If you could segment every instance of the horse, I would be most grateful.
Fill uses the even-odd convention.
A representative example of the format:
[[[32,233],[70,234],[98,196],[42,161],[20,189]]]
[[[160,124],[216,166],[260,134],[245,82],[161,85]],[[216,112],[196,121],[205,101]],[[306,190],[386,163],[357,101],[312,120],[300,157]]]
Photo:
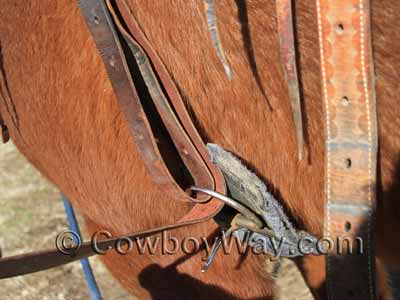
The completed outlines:
[[[296,26],[305,141],[303,159],[299,161],[289,98],[279,56],[275,2],[259,1],[218,1],[218,22],[225,53],[233,71],[233,80],[228,79],[212,46],[204,17],[202,1],[147,1],[127,0],[131,11],[171,75],[204,141],[218,144],[238,157],[265,182],[297,226],[317,236],[323,235],[324,181],[324,128],[316,9],[314,1],[295,1]],[[70,0],[44,1],[3,2],[0,13],[1,73],[1,92],[0,113],[16,146],[43,175],[58,186],[84,216],[89,232],[107,230],[115,235],[170,223],[171,216],[184,214],[191,204],[177,202],[154,183],[148,174],[119,108],[104,66],[76,3]],[[132,253],[124,256],[111,252],[101,258],[111,273],[129,291],[141,299],[273,299],[273,278],[265,272],[266,257],[248,254],[244,257],[236,253],[216,256],[212,266],[205,275],[201,273],[201,253],[195,253],[189,257],[183,253],[172,255],[151,254],[139,255]],[[396,128],[400,125],[399,110],[396,101],[399,59],[396,11],[400,10],[400,3],[392,0],[372,1],[372,22],[379,133],[379,174],[377,218],[377,270],[380,299],[392,299],[384,265],[399,266],[399,241],[390,239],[387,233],[398,224],[399,166],[400,133]],[[319,256],[306,256],[296,260],[314,295],[320,299],[325,299],[325,260]],[[218,225],[211,220],[189,228],[177,229],[171,232],[177,238],[188,236],[208,236],[218,230]]]

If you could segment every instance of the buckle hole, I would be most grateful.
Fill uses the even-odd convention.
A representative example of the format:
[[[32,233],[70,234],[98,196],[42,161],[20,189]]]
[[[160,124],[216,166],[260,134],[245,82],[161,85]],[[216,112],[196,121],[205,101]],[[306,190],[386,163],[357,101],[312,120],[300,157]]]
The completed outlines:
[[[338,34],[342,34],[344,31],[344,25],[341,23],[339,23],[336,28],[336,30]]]
[[[349,158],[348,157],[345,161],[345,167],[348,169],[350,169],[352,165],[352,160]]]
[[[351,230],[352,226],[350,222],[348,221],[346,221],[344,227],[345,231],[348,232]]]

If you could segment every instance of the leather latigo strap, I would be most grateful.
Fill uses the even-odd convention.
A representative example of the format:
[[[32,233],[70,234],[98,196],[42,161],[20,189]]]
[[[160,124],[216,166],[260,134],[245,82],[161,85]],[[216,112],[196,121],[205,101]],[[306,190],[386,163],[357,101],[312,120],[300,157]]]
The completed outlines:
[[[89,2],[96,2],[102,5],[103,11],[110,29],[118,30],[124,39],[134,56],[149,92],[163,123],[168,131],[179,155],[191,174],[197,186],[208,186],[225,194],[225,184],[222,173],[210,160],[209,155],[202,140],[189,116],[182,99],[173,81],[161,60],[144,35],[129,9],[125,1],[96,1],[90,0]],[[140,139],[136,142],[143,159],[156,183],[170,192],[172,197],[180,199],[186,199],[190,196],[182,190],[170,174],[165,160],[156,147],[152,148],[155,143],[151,131],[148,131],[150,140]],[[191,198],[191,202],[210,202],[200,205],[195,205],[192,210],[177,223],[188,222],[200,222],[212,217],[223,207],[219,200],[207,196],[200,195],[195,199]],[[125,75],[131,76],[126,64],[125,55],[117,37],[114,33],[114,41],[119,50],[121,61],[125,69]],[[98,47],[111,79],[116,68],[108,69],[107,61],[102,50],[110,50],[109,46],[97,43]],[[148,151],[156,155],[158,161],[155,165],[153,160],[146,160]],[[94,4],[90,4],[90,13],[97,13],[93,10]],[[90,20],[86,15],[85,19],[90,30]],[[140,99],[136,98],[135,104],[141,105]],[[124,114],[130,116],[130,112],[125,109]],[[117,98],[120,91],[114,88]],[[161,83],[165,89],[165,95],[160,85]],[[95,42],[97,36],[93,35]],[[156,79],[158,75],[161,82]],[[118,18],[120,13],[122,20]],[[135,91],[132,85],[131,91]],[[122,21],[126,27],[122,26]]]
[[[137,93],[135,78],[130,65],[136,61],[138,71],[141,75],[156,110],[172,141],[172,145],[193,179],[194,184],[225,192],[223,176],[217,168],[210,162],[206,148],[192,122],[174,83],[165,67],[139,27],[125,2],[120,1],[86,0],[79,3],[86,22],[102,58],[122,111],[130,125],[132,133],[144,162],[150,174],[159,187],[170,193],[174,198],[183,199],[190,199],[189,195],[182,189],[171,174],[167,161],[172,155],[164,158],[153,132],[153,124],[149,121],[146,110]],[[197,202],[209,201],[210,197],[204,195],[190,201]],[[212,200],[203,208],[216,202]],[[157,135],[158,139],[163,138]]]
[[[221,210],[223,203],[216,199],[206,195],[200,195],[196,198],[192,198],[182,190],[169,170],[175,166],[168,165],[168,160],[177,153],[193,179],[194,184],[225,194],[226,190],[223,176],[219,169],[210,161],[207,151],[187,112],[182,100],[165,67],[156,53],[152,48],[124,2],[118,0],[116,6],[115,2],[99,0],[83,0],[78,2],[86,22],[102,58],[122,112],[129,123],[131,131],[142,158],[150,174],[159,187],[167,192],[174,198],[197,202],[189,212],[174,223],[145,231],[133,233],[97,242],[97,246],[101,249],[108,249],[114,246],[116,240],[123,237],[136,238],[143,238],[167,230],[195,224],[208,220],[213,217]],[[0,279],[27,274],[58,266],[97,254],[91,242],[84,242],[78,250],[71,255],[62,254],[58,249],[29,253],[0,259]],[[145,110],[136,90],[133,78],[140,75],[157,110],[161,124],[154,124],[154,116],[149,120]],[[157,126],[164,125],[170,137],[169,145],[165,145],[162,155],[158,145],[169,140],[163,140],[157,143],[153,131]],[[137,69],[131,70],[129,65],[136,61]],[[124,20],[119,20],[121,14]],[[163,155],[169,155],[164,160]],[[163,135],[156,138],[162,139]],[[169,147],[174,149],[164,150]]]
[[[222,175],[210,162],[205,147],[192,122],[177,90],[165,67],[156,53],[152,48],[124,2],[117,0],[118,8],[113,1],[87,0],[79,2],[83,15],[103,60],[121,109],[130,125],[135,142],[146,166],[154,181],[164,190],[179,199],[189,199],[188,194],[183,191],[171,173],[172,168],[167,165],[175,150],[191,175],[195,184],[201,186],[207,186],[214,190],[218,180],[221,189]],[[172,142],[156,142],[154,126],[154,122],[149,121],[148,110],[138,94],[138,90],[144,91],[137,79],[138,75],[134,71],[140,74],[158,114],[170,137]],[[163,154],[160,150],[163,146],[169,148],[168,159],[164,159]],[[209,197],[203,195],[191,201],[208,201]],[[136,61],[137,69],[131,70]],[[119,14],[124,16],[123,20],[119,20]],[[126,24],[127,28],[123,27],[120,23]],[[165,138],[159,135],[157,139]]]
[[[374,275],[374,250],[373,231],[376,194],[377,132],[377,119],[375,105],[374,76],[371,45],[370,12],[369,0],[317,0],[323,95],[325,104],[326,132],[326,163],[325,167],[326,193],[325,235],[335,242],[335,249],[327,257],[327,286],[330,299],[376,299],[376,293]],[[351,237],[353,244],[352,255],[339,254],[336,248],[341,246],[338,238]],[[347,253],[346,244],[342,244],[343,252]],[[356,241],[361,237],[362,243]]]
[[[297,69],[296,54],[295,50],[294,25],[292,0],[277,0],[276,2],[277,20],[280,43],[280,55],[284,73],[288,84],[288,89],[292,112],[296,130],[298,154],[298,158],[302,160],[303,142],[303,127],[301,107],[300,98],[299,83]]]
[[[54,249],[34,252],[3,258],[0,261],[0,279],[3,279],[23,275],[45,270],[72,262],[98,254],[103,254],[116,246],[116,242],[120,240],[129,240],[134,241],[137,239],[143,239],[169,229],[174,229],[189,225],[185,223],[180,223],[138,232],[107,239],[96,241],[96,243],[91,242],[85,242],[75,248],[67,249],[64,250],[69,252],[62,253],[59,249]]]

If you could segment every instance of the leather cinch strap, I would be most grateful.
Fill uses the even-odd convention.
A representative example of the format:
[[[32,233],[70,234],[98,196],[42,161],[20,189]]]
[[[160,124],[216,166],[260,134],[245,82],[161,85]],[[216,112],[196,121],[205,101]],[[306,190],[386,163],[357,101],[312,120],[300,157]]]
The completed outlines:
[[[326,138],[326,160],[325,169],[326,191],[325,236],[334,242],[334,247],[327,257],[327,285],[329,298],[338,300],[349,299],[376,299],[375,278],[373,229],[376,194],[377,132],[377,119],[375,105],[374,75],[371,44],[370,15],[370,0],[317,0],[319,35],[323,94],[325,106]],[[347,236],[352,241],[353,249],[349,255],[346,242],[341,243]]]

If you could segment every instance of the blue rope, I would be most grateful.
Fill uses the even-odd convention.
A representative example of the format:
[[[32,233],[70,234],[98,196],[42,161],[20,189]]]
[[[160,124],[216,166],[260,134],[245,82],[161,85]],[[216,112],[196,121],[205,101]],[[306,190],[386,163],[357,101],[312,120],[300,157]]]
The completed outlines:
[[[88,259],[84,258],[80,260],[86,282],[91,295],[91,300],[102,300],[101,294]],[[69,200],[62,194],[62,198],[70,229],[81,237],[81,235],[79,227],[74,210]]]

